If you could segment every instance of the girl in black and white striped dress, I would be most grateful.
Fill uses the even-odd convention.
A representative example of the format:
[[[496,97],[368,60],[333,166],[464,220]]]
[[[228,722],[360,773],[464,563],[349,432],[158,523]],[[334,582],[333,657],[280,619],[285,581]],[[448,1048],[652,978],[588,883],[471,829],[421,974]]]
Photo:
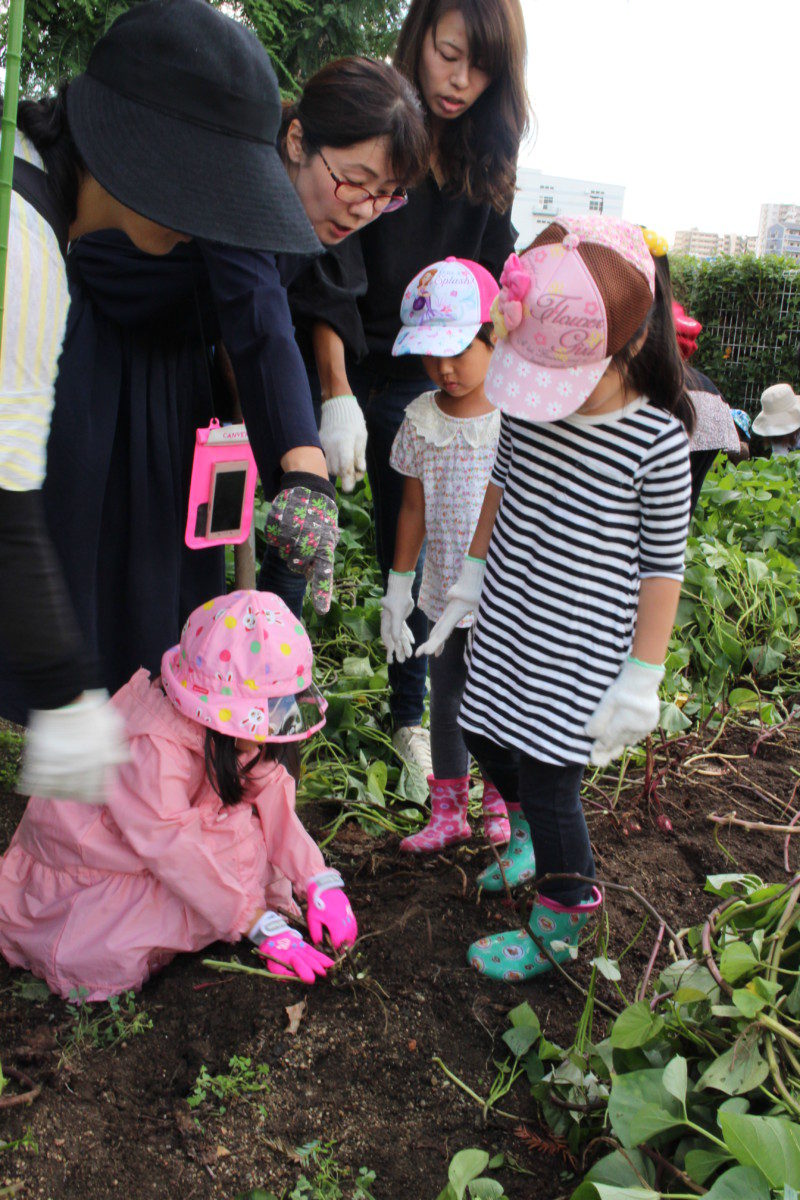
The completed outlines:
[[[512,255],[503,271],[496,323],[501,338],[486,381],[486,394],[503,413],[497,459],[469,555],[424,652],[437,652],[465,611],[478,611],[460,719],[470,751],[507,803],[520,803],[528,821],[537,876],[571,874],[594,877],[594,863],[579,794],[586,761],[605,765],[654,729],[659,717],[658,690],[680,591],[691,498],[686,430],[693,423],[668,298],[655,279],[653,258],[640,228],[602,217],[559,220],[543,231],[522,258]],[[530,927],[539,940],[564,942],[554,953],[562,961],[601,894],[592,885],[562,878],[548,882],[532,912]],[[472,966],[493,978],[518,982],[549,968],[549,960],[523,929],[479,939],[467,952]]]

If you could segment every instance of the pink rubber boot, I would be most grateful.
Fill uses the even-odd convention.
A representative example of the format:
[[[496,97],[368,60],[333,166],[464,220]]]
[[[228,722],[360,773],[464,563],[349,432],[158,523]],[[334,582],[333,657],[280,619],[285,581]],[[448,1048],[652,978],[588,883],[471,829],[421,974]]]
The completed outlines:
[[[490,781],[484,778],[482,803],[484,831],[489,842],[496,845],[506,845],[510,839],[510,827],[506,805],[498,790]]]
[[[470,840],[471,832],[467,817],[469,776],[440,781],[431,775],[427,778],[431,799],[431,817],[429,823],[417,833],[402,840],[399,847],[402,851],[416,853],[429,853],[439,851],[450,845]]]

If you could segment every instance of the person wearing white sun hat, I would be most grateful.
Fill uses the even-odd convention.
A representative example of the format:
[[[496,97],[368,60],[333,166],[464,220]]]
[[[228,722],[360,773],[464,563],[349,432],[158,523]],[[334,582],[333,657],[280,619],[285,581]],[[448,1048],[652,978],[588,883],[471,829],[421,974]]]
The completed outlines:
[[[783,456],[800,447],[800,398],[788,383],[777,383],[767,388],[761,395],[761,410],[752,423],[753,432],[770,441],[773,457]]]

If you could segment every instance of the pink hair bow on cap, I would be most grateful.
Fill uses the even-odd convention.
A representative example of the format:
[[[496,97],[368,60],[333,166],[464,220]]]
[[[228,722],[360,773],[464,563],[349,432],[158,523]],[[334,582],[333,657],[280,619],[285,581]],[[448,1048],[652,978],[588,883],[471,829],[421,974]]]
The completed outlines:
[[[497,303],[498,310],[502,315],[507,331],[515,330],[521,323],[523,314],[522,303],[530,289],[532,281],[530,275],[516,254],[512,253],[507,259],[500,277],[501,288]]]

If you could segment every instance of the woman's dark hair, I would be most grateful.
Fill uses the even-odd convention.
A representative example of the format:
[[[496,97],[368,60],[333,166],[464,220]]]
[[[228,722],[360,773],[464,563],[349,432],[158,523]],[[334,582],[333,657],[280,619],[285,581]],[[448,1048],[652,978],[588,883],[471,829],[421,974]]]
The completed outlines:
[[[675,415],[682,422],[688,434],[693,431],[695,424],[695,409],[687,392],[684,367],[677,339],[672,308],[673,296],[667,255],[653,257],[655,268],[655,299],[645,320],[628,344],[613,357],[612,361],[628,385],[639,394],[647,397],[654,405]],[[637,351],[636,345],[644,333],[645,341]]]
[[[206,732],[204,751],[206,775],[212,787],[226,807],[241,803],[245,797],[247,778],[257,764],[265,759],[270,758],[282,764],[296,781],[299,776],[299,755],[296,743],[276,744],[265,743],[249,761],[241,765],[234,737],[209,728]]]
[[[353,56],[330,62],[307,81],[299,98],[284,105],[279,144],[283,150],[287,130],[292,120],[299,120],[303,133],[303,148],[308,153],[316,153],[323,147],[341,148],[379,137],[387,137],[389,144],[389,160],[394,177],[400,186],[412,186],[427,172],[430,156],[430,145],[422,106],[408,80],[390,65],[366,58]]]
[[[54,199],[71,224],[77,215],[77,200],[81,177],[85,169],[83,162],[70,132],[66,106],[66,96],[69,83],[61,85],[56,95],[39,100],[19,100],[17,124],[20,131],[29,139],[42,158]]]
[[[520,0],[413,0],[399,35],[393,63],[420,90],[419,68],[425,36],[430,29],[435,40],[437,23],[448,12],[458,10],[465,21],[471,62],[487,72],[492,80],[488,88],[463,115],[443,125],[437,149],[439,162],[450,189],[457,195],[463,194],[476,203],[487,203],[500,213],[508,210],[514,200],[518,151],[530,125],[530,106],[525,83],[526,37]]]

